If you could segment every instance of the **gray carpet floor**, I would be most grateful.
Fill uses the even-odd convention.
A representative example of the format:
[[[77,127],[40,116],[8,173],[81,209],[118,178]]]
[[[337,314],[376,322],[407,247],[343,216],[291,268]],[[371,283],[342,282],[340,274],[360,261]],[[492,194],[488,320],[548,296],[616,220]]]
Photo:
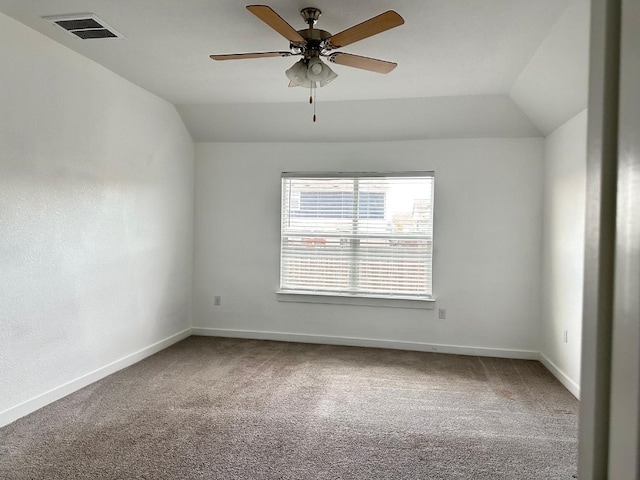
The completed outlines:
[[[114,374],[0,429],[0,479],[297,479],[571,479],[576,472],[578,402],[539,362],[363,348],[204,337],[191,337],[143,361]]]

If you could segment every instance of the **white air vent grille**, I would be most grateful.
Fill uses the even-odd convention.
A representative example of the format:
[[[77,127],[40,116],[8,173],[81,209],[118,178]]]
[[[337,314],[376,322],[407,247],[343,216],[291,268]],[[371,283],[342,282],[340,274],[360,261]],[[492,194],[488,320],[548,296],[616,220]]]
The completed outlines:
[[[83,39],[116,38],[124,38],[123,36],[94,14],[90,13],[84,14],[77,14],[57,16],[47,16],[42,18],[55,24],[73,36]]]

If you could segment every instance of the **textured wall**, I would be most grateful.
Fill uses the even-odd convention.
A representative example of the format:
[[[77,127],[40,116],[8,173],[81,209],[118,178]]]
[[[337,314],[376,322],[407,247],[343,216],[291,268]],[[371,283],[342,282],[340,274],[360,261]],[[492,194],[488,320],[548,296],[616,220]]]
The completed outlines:
[[[0,412],[177,333],[190,326],[193,217],[193,144],[174,107],[93,63],[0,14],[0,166]]]
[[[194,327],[351,337],[512,350],[537,350],[540,312],[540,283],[542,204],[542,139],[481,139],[367,143],[297,144],[196,144],[196,216],[194,292]],[[390,171],[435,170],[434,292],[438,307],[447,308],[447,320],[438,320],[436,310],[423,310],[278,302],[275,292],[279,283],[280,177],[282,171]],[[214,306],[213,295],[222,295],[222,306]]]

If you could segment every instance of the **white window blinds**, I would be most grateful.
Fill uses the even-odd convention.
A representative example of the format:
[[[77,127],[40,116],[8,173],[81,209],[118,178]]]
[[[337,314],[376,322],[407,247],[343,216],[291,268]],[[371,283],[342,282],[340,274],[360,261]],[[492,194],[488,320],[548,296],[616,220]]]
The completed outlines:
[[[416,173],[380,174],[375,173],[307,174],[284,173],[282,177],[281,252],[281,290],[304,293],[386,297],[430,298],[432,291],[433,196],[434,184],[433,171]]]

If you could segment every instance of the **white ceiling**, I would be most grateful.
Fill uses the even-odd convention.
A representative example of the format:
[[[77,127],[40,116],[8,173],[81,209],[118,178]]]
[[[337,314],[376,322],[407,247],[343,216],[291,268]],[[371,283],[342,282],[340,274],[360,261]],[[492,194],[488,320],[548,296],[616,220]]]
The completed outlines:
[[[543,41],[527,66],[520,75],[509,92],[511,97],[536,125],[541,132],[546,135],[575,115],[586,107],[588,93],[589,35],[589,10],[587,2],[573,0],[564,11],[550,32]]]
[[[243,1],[226,0],[0,0],[0,11],[76,51],[159,96],[177,105],[187,125],[197,123],[204,108],[212,111],[204,117],[220,121],[222,110],[226,116],[231,106],[238,104],[271,104],[255,108],[266,114],[277,116],[282,104],[307,101],[308,93],[299,88],[289,88],[284,72],[297,58],[272,58],[217,62],[210,60],[208,54],[281,50],[287,50],[288,42],[247,10]],[[534,58],[538,69],[544,69],[544,48],[553,52],[554,42],[562,45],[562,39],[547,41],[561,19],[572,24],[570,43],[584,53],[588,51],[584,38],[585,16],[565,14],[572,5],[588,12],[588,0],[367,0],[268,0],[268,4],[295,28],[305,27],[298,10],[309,5],[320,8],[323,13],[316,27],[335,33],[390,9],[397,11],[406,20],[404,25],[348,46],[340,51],[394,61],[400,65],[391,73],[384,75],[332,64],[339,78],[318,92],[319,106],[333,102],[378,101],[377,115],[384,115],[384,100],[482,96],[486,98],[508,96]],[[79,40],[40,17],[74,13],[94,13],[127,38],[121,39]],[[515,103],[525,110],[519,123],[531,121],[525,131],[548,133],[551,124],[565,117],[556,115],[551,122],[527,114],[526,106],[529,96],[542,103],[534,74],[521,83]],[[586,56],[571,50],[569,60],[559,68],[584,77],[581,94],[586,106]],[[388,130],[401,134],[407,124],[386,117]],[[213,127],[209,133],[201,131],[193,137],[220,140]],[[251,116],[252,108],[238,109]],[[199,112],[194,118],[187,118],[195,109]],[[555,63],[564,53],[555,52]],[[511,110],[505,120],[514,117]],[[577,101],[568,110],[574,111]]]

